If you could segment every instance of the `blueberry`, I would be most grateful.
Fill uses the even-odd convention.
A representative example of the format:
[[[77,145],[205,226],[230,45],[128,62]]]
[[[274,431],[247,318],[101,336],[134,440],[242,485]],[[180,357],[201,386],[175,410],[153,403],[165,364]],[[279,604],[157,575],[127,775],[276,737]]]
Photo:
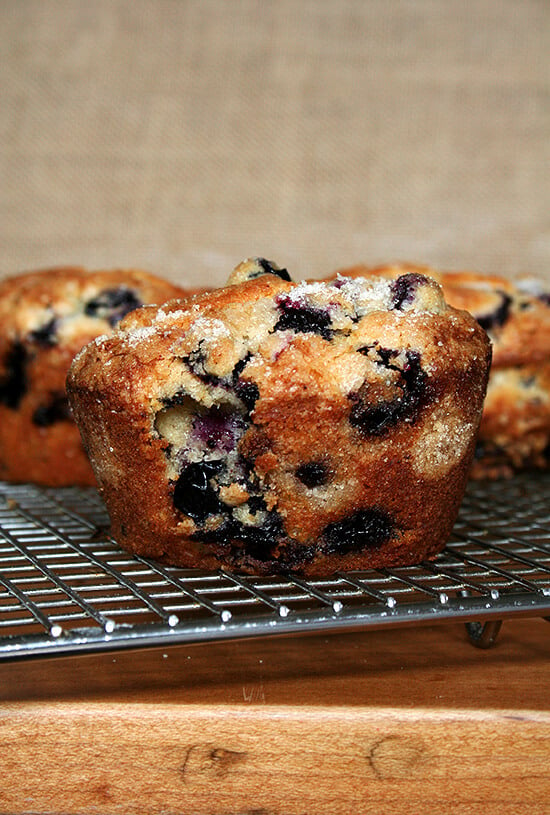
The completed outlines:
[[[400,370],[398,366],[393,361],[398,357],[400,352],[396,349],[386,348],[375,344],[373,345],[365,346],[358,349],[358,352],[363,355],[373,357],[378,364],[393,370]]]
[[[332,337],[333,332],[331,328],[332,321],[329,313],[322,309],[317,308],[299,300],[293,299],[291,295],[285,293],[278,296],[277,301],[280,316],[273,330],[283,330],[290,329],[300,333],[316,333],[328,340]]]
[[[249,362],[252,357],[252,355],[249,351],[245,356],[238,361],[235,365],[232,372],[232,380],[233,382],[237,381]]]
[[[253,382],[241,379],[240,377],[252,356],[249,352],[244,358],[238,361],[233,370],[231,379],[235,393],[244,404],[249,414],[253,410],[256,402],[260,395],[258,386]]]
[[[47,427],[62,421],[72,421],[72,416],[67,398],[64,393],[53,393],[48,403],[38,407],[33,414],[32,420],[34,424],[40,427]]]
[[[17,409],[27,390],[27,377],[26,368],[28,360],[28,354],[23,344],[16,340],[9,349],[4,361],[5,371],[4,375],[0,379],[0,403],[11,409]]]
[[[249,559],[264,563],[272,561],[275,556],[273,552],[284,533],[284,528],[280,517],[275,510],[268,511],[262,496],[254,496],[249,499],[248,506],[250,512],[253,516],[262,511],[265,517],[261,525],[247,525],[228,515],[223,525],[215,530],[199,531],[193,534],[193,539],[211,543],[219,543],[227,554],[228,549],[234,561],[240,563]],[[227,507],[222,506],[221,511],[227,511]]]
[[[259,495],[249,498],[248,507],[252,516],[261,511],[264,517],[260,525],[247,525],[228,515],[221,526],[213,530],[199,530],[191,536],[195,540],[208,543],[224,562],[230,562],[234,568],[244,568],[258,572],[285,574],[296,570],[306,562],[313,559],[318,550],[318,545],[304,545],[287,538],[282,520],[276,510],[267,510],[264,499]]]
[[[539,295],[538,294],[538,299],[544,304],[547,306],[550,306],[550,292],[545,292]]]
[[[189,516],[196,522],[202,522],[210,515],[218,513],[222,507],[216,490],[209,481],[224,467],[221,461],[204,461],[188,464],[182,471],[175,485],[173,496],[174,506],[183,513]]]
[[[291,278],[287,270],[279,267],[273,262],[261,257],[247,258],[235,268],[229,276],[228,285],[242,284],[248,281],[253,281],[266,275],[275,276],[286,282],[290,282]]]
[[[330,471],[326,464],[320,461],[312,461],[303,464],[298,467],[295,472],[296,477],[308,488],[313,488],[325,484],[329,477]]]
[[[344,554],[365,549],[376,549],[396,534],[394,524],[389,514],[383,510],[374,507],[361,510],[339,521],[329,524],[325,529],[322,536],[322,547],[325,554]]]
[[[244,404],[249,413],[253,410],[256,403],[259,398],[260,394],[258,386],[254,382],[239,380],[234,386],[236,395]]]
[[[88,316],[107,320],[113,328],[124,316],[142,305],[136,293],[132,289],[122,286],[117,288],[104,290],[91,300],[87,302],[84,309],[84,313]]]
[[[235,413],[228,413],[216,406],[205,413],[197,414],[193,420],[193,429],[194,435],[202,445],[212,450],[227,452],[235,449],[237,441],[246,426],[243,417]]]
[[[401,410],[401,405],[397,400],[390,402],[384,402],[371,406],[366,406],[361,396],[361,391],[349,395],[353,403],[350,415],[350,423],[365,434],[372,435],[383,435],[388,429],[399,421]]]
[[[410,305],[413,301],[418,287],[428,282],[426,276],[419,273],[411,272],[399,276],[391,283],[392,305],[393,309],[401,310],[404,305]]]
[[[49,347],[55,345],[57,341],[56,335],[58,324],[58,318],[52,317],[49,321],[42,326],[30,332],[28,336],[31,341],[36,343],[40,346]]]
[[[277,544],[284,531],[280,517],[274,510],[267,514],[263,523],[259,526],[249,526],[232,520],[228,526],[227,531],[231,540],[241,543],[240,549],[249,557],[259,561],[267,561],[273,559],[273,549]]]
[[[432,389],[428,381],[428,376],[421,366],[420,353],[406,350],[404,365],[400,367],[392,362],[400,353],[390,349],[376,348],[378,365],[398,373],[398,378],[392,389],[394,396],[390,399],[384,398],[384,389],[366,381],[358,391],[347,394],[352,404],[350,415],[350,423],[366,435],[382,435],[401,420],[414,421],[422,408],[432,396]],[[370,351],[375,347],[359,349],[363,353]]]
[[[474,458],[478,460],[483,459],[488,455],[487,448],[486,444],[478,440],[475,445]]]
[[[511,297],[504,292],[498,291],[497,293],[499,297],[499,304],[495,309],[488,313],[484,314],[474,314],[477,321],[486,331],[496,327],[502,326],[508,318],[512,301]]]
[[[255,383],[239,379],[240,375],[250,360],[252,354],[247,354],[244,358],[238,361],[229,377],[221,378],[206,371],[205,365],[207,358],[199,342],[199,347],[193,351],[183,360],[193,375],[198,377],[202,382],[229,390],[233,389],[238,398],[243,402],[248,412],[251,412],[259,396],[259,391]],[[170,401],[171,405],[175,403],[176,396]]]
[[[253,276],[259,276],[262,274],[272,274],[282,279],[282,280],[290,282],[291,278],[286,268],[280,268],[274,263],[263,258],[256,258],[255,260],[262,270],[260,274]]]

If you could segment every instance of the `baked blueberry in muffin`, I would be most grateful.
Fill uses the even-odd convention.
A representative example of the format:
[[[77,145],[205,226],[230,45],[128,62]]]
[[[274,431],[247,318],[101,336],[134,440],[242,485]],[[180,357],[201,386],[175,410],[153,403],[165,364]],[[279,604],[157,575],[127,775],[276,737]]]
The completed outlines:
[[[145,303],[158,302],[185,294],[181,288],[141,271],[123,270],[90,272],[80,268],[65,267],[33,272],[5,279],[0,282],[0,478],[11,481],[33,481],[45,485],[94,484],[95,480],[70,411],[65,389],[66,374],[74,355],[87,343],[99,335],[111,333],[119,321],[132,310]]]
[[[439,286],[425,276],[399,281],[338,279],[330,282],[296,283],[273,271],[274,264],[254,258],[237,267],[227,287],[196,297],[193,301],[174,300],[158,308],[140,308],[126,317],[112,335],[88,344],[73,362],[68,379],[69,398],[110,514],[114,538],[127,550],[187,567],[225,568],[256,573],[298,572],[307,575],[414,562],[434,556],[444,544],[454,523],[472,458],[486,384],[490,353],[487,335],[471,316],[448,307]]]
[[[425,274],[440,283],[448,303],[457,308],[469,311],[487,332],[492,342],[492,364],[475,458],[471,473],[477,479],[503,477],[524,470],[548,469],[550,462],[550,293],[541,281],[532,278],[513,281],[496,276],[487,276],[470,272],[443,272],[409,263],[375,267],[357,266],[343,270],[341,274],[355,277],[385,277],[395,280],[394,285],[402,287],[397,281]]]

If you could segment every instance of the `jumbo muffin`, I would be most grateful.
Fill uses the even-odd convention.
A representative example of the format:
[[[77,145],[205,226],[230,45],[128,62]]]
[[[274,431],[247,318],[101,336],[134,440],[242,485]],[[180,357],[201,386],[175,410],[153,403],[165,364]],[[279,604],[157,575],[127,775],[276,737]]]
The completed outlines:
[[[493,345],[492,365],[472,476],[479,479],[507,476],[522,470],[547,469],[550,465],[550,292],[541,281],[531,278],[513,282],[498,276],[489,276],[468,272],[440,272],[426,267],[407,264],[374,267],[358,266],[341,271],[343,276],[385,276],[393,279],[406,273],[428,275],[440,283],[448,303],[458,308],[468,310],[488,333]]]
[[[146,303],[161,303],[176,296],[185,296],[181,288],[144,272],[133,270],[87,271],[82,268],[62,267],[23,274],[0,280],[0,479],[18,482],[30,481],[45,485],[94,484],[95,480],[70,411],[65,391],[65,380],[72,358],[82,347],[98,335],[111,333],[121,318],[133,309]]]
[[[326,575],[335,571],[407,564],[435,556],[447,540],[462,499],[482,409],[491,349],[485,332],[469,314],[447,307],[439,285],[425,277],[404,275],[396,281],[339,279],[332,282],[291,283],[287,271],[255,258],[240,265],[225,288],[197,297],[192,304],[177,300],[160,308],[139,309],[126,318],[114,335],[91,342],[74,360],[68,379],[69,398],[111,518],[113,536],[126,550],[186,567],[225,568],[255,573],[298,572],[307,575]]]

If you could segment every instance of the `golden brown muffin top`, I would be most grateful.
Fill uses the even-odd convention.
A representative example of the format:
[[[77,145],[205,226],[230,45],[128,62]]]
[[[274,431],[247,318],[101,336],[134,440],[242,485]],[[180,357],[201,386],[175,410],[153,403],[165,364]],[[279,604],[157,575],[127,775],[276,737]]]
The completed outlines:
[[[398,263],[371,267],[361,264],[339,271],[335,275],[358,277],[382,276],[394,279],[406,273],[418,273],[426,275],[437,281],[442,287],[446,301],[453,307],[470,312],[487,332],[493,344],[493,368],[506,367],[547,360],[550,355],[550,292],[546,291],[542,282],[532,278],[514,281],[495,275],[486,275],[469,271],[445,272],[430,267],[409,263]]]

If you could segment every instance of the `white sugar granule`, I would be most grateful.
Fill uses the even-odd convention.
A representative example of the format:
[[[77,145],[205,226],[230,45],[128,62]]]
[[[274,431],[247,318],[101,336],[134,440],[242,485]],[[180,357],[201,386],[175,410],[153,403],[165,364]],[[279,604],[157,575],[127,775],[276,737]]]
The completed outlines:
[[[231,333],[227,325],[221,320],[214,318],[199,317],[195,320],[190,328],[193,332],[201,334],[204,338],[211,339],[217,339],[225,337],[230,337]]]
[[[129,332],[123,334],[124,343],[129,347],[135,347],[137,346],[146,339],[158,333],[158,326],[153,325],[131,329]]]

